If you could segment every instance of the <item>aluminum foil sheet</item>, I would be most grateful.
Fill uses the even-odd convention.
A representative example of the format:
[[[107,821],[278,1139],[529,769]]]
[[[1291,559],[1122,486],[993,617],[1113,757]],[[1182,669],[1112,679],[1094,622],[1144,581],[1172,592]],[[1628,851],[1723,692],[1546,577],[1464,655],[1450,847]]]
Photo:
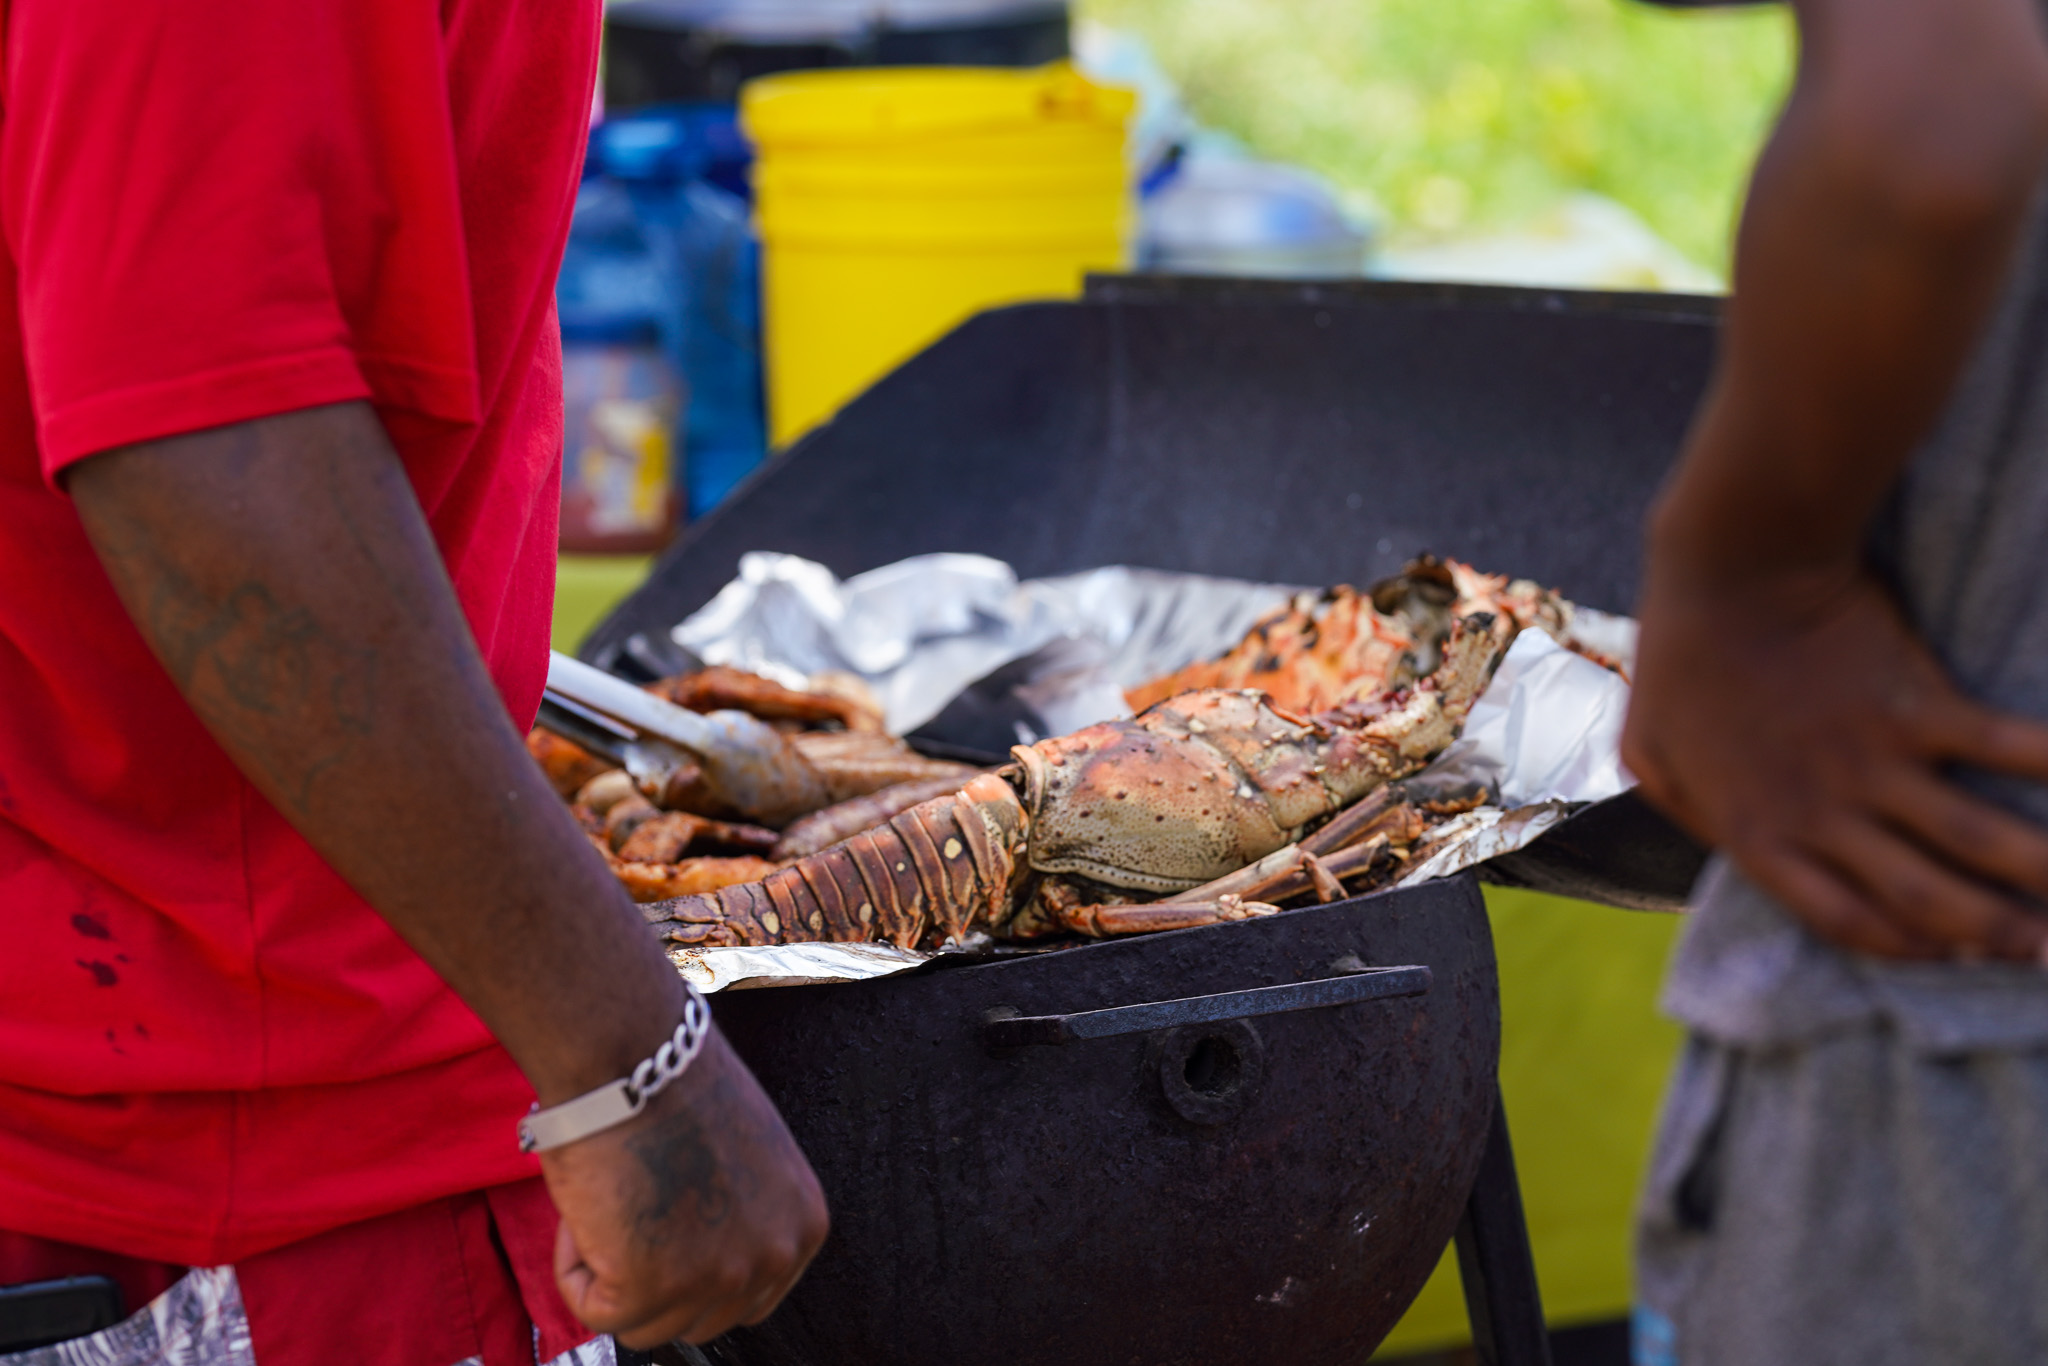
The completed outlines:
[[[1229,649],[1263,615],[1300,588],[1118,567],[1041,580],[1021,580],[1002,562],[975,555],[924,555],[841,581],[822,566],[790,555],[758,553],[744,557],[738,579],[672,632],[677,642],[708,662],[750,669],[795,685],[821,670],[848,670],[864,678],[883,701],[890,729],[902,734],[937,716],[963,693],[998,679],[1040,730],[1019,721],[1019,742],[1130,714],[1121,689]],[[1519,635],[1456,743],[1410,782],[1460,793],[1483,784],[1494,799],[1438,828],[1420,862],[1396,884],[1406,886],[1456,873],[1525,846],[1578,809],[1634,786],[1619,756],[1629,689],[1625,678],[1533,630]],[[908,970],[935,956],[885,945],[800,944],[768,947],[678,950],[672,957],[701,990],[866,979]],[[1631,668],[1636,626],[1631,620],[1580,608],[1572,623],[1575,637]]]
[[[935,955],[878,943],[852,944],[800,943],[796,944],[738,948],[675,948],[669,956],[681,974],[704,993],[755,987],[802,985],[833,981],[851,981],[891,975],[917,967]]]
[[[1620,761],[1620,737],[1628,703],[1629,685],[1614,672],[1558,644],[1541,631],[1531,630],[1518,635],[1486,692],[1474,703],[1460,739],[1410,783],[1464,789],[1483,784],[1506,810],[1548,803],[1585,804],[1615,796],[1635,785]]]
[[[1299,588],[1119,567],[1024,581],[1003,561],[971,554],[933,554],[909,558],[842,581],[823,566],[793,555],[757,551],[743,556],[738,575],[711,602],[671,630],[674,641],[706,662],[747,669],[797,688],[817,672],[844,671],[863,678],[881,701],[890,732],[905,735],[929,721],[975,683],[1002,672],[1036,720],[1035,732],[1012,741],[1025,743],[1127,713],[1121,689],[1229,648],[1258,620]]]

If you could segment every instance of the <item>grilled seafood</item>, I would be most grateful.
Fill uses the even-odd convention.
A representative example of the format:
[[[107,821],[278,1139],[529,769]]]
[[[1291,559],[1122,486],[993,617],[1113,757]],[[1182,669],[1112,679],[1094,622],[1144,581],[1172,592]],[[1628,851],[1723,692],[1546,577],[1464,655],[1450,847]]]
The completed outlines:
[[[834,721],[849,731],[879,732],[883,729],[881,712],[871,704],[864,704],[841,692],[814,692],[789,689],[765,677],[725,666],[711,666],[648,684],[648,691],[692,711],[741,710],[767,721],[792,721],[811,726]]]
[[[818,734],[861,734],[892,754],[908,748],[881,734],[881,712],[858,679],[847,676],[819,676],[820,691],[808,692],[786,688],[770,679],[732,668],[713,666],[646,684],[646,692],[695,712],[738,710],[773,724],[788,726],[842,726],[844,732],[822,731]],[[611,764],[568,739],[536,726],[527,736],[527,747],[561,795],[568,798]],[[669,784],[681,791],[690,788],[688,781]]]
[[[877,802],[876,793],[910,782],[917,801],[956,790],[979,770],[966,765],[926,759],[901,740],[881,732],[881,712],[858,678],[820,676],[817,692],[797,691],[744,671],[713,667],[650,684],[647,691],[691,710],[740,709],[778,726],[844,727],[792,733],[790,742],[818,772],[831,805],[800,819],[785,835],[757,826],[718,820],[684,770],[650,797],[630,776],[568,740],[536,728],[526,743],[579,824],[636,900],[651,901],[705,892],[763,877],[777,866],[758,857],[780,847],[782,859],[815,850],[888,819],[911,804],[901,792]]]
[[[1178,693],[1198,688],[1254,688],[1268,693],[1283,709],[1314,713],[1397,687],[1433,671],[1454,622],[1480,612],[1505,613],[1522,629],[1537,627],[1570,647],[1571,603],[1531,581],[1483,574],[1462,563],[1423,556],[1411,561],[1401,574],[1362,592],[1347,585],[1298,595],[1254,625],[1241,642],[1217,658],[1196,663],[1127,691],[1132,710],[1141,710]]]
[[[1127,691],[1126,697],[1133,710],[1142,710],[1176,694],[1198,688],[1254,688],[1265,692],[1283,707],[1315,711],[1335,704],[1354,688],[1375,689],[1394,685],[1412,675],[1418,641],[1408,623],[1376,611],[1369,596],[1342,585],[1317,594],[1297,594],[1287,605],[1259,621],[1239,644],[1215,659],[1198,662]]]
[[[798,819],[787,828],[770,851],[770,857],[785,861],[808,856],[881,824],[920,803],[957,792],[973,774],[972,770],[965,776],[950,774],[913,780],[888,786],[868,795],[840,802]]]
[[[768,680],[730,669],[706,670],[649,685],[649,691],[696,710],[694,703],[729,703],[758,683],[751,698],[764,709],[753,714],[765,720],[792,721],[807,706],[820,721],[858,721],[841,730],[801,731],[789,737],[792,744],[823,778],[830,801],[838,803],[907,781],[957,777],[962,783],[976,771],[971,766],[924,757],[899,738],[880,732],[878,716],[845,695],[806,694],[784,689]],[[537,728],[529,733],[526,744],[562,796],[575,794],[596,776],[617,771],[573,742]],[[716,696],[695,682],[715,673],[721,693]],[[670,783],[676,795],[687,797],[688,783]],[[733,680],[752,680],[745,688]],[[786,699],[810,699],[799,705]]]
[[[901,739],[876,732],[808,732],[791,737],[797,750],[823,778],[832,803],[840,803],[907,782],[948,778],[964,783],[978,771],[971,766],[922,756]]]
[[[637,792],[610,805],[597,823],[606,847],[615,852],[644,824],[654,819],[659,813],[659,809],[643,795]]]
[[[635,901],[641,903],[664,902],[678,897],[714,892],[722,888],[758,880],[773,872],[777,865],[756,857],[703,857],[672,864],[611,860],[612,871]]]
[[[1483,805],[1487,795],[1484,787],[1450,798],[1424,798],[1399,782],[1387,785],[1345,811],[1302,841],[1285,846],[1260,860],[1179,897],[1176,901],[1199,902],[1233,896],[1246,900],[1283,902],[1308,894],[1325,903],[1347,896],[1346,884],[1380,881],[1374,874],[1397,875],[1405,867],[1435,852],[1430,837],[1445,821]]]
[[[774,848],[780,837],[777,832],[760,827],[719,821],[680,811],[663,812],[636,825],[615,850],[621,860],[634,862],[675,863],[694,852],[751,853],[759,856]]]
[[[571,802],[572,808],[582,812],[587,812],[601,824],[615,806],[636,797],[646,800],[630,776],[623,769],[606,769],[586,782],[576,793]]]
[[[1014,764],[973,778],[957,794],[921,803],[870,830],[751,882],[650,909],[650,921],[670,944],[722,945],[882,939],[906,948],[960,940],[976,928],[1009,939],[1067,931],[1102,936],[1182,927],[1267,913],[1272,909],[1218,883],[1284,851],[1321,892],[1339,884],[1323,856],[1371,846],[1357,872],[1392,844],[1391,832],[1339,813],[1427,763],[1455,738],[1519,628],[1506,612],[1480,612],[1456,622],[1444,641],[1440,665],[1419,682],[1303,718],[1254,690],[1204,689],[1172,697],[1137,716],[1012,750]],[[1339,847],[1304,850],[1302,837],[1327,823],[1340,829]]]
[[[528,751],[540,765],[556,792],[566,799],[571,797],[593,778],[609,769],[609,764],[572,742],[536,727],[525,737]]]

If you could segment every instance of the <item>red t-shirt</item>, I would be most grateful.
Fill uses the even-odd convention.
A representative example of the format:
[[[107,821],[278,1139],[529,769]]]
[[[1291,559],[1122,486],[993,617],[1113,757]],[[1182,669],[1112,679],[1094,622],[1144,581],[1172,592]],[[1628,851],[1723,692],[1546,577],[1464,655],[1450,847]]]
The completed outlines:
[[[544,680],[558,503],[561,387],[552,291],[580,164],[596,50],[597,0],[5,0],[0,73],[0,786],[0,1228],[177,1263],[220,1264],[354,1221],[534,1173],[513,1137],[532,1092],[476,1017],[250,786],[201,727],[123,612],[58,485],[66,465],[114,446],[337,401],[370,400],[404,461],[476,637],[515,721],[530,721]]]

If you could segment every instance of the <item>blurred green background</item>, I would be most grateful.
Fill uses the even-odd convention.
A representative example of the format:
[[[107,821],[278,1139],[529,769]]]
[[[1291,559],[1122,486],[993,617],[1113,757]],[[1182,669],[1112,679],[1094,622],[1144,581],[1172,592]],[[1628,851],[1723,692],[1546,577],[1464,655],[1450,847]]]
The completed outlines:
[[[1621,202],[1697,263],[1725,277],[1734,219],[1749,165],[1788,83],[1794,52],[1789,15],[1780,6],[1722,11],[1661,11],[1627,0],[1080,0],[1084,17],[1143,36],[1202,122],[1241,138],[1259,155],[1316,169],[1347,193],[1376,202],[1393,245],[1514,227],[1572,191],[1594,191]]]

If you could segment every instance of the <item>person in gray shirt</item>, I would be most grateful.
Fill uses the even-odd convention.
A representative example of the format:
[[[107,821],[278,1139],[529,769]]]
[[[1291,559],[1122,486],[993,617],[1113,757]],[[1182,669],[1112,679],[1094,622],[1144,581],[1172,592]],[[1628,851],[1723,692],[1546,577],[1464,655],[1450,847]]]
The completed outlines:
[[[1717,375],[1650,527],[1639,674],[1624,754],[1649,797],[1715,850],[1668,981],[1664,1003],[1693,1035],[1668,1099],[1639,1218],[1636,1359],[1642,1366],[1801,1366],[2048,1362],[2048,555],[2048,42],[2037,0],[1794,0],[1803,45],[1794,90],[1756,171],[1742,225]]]

